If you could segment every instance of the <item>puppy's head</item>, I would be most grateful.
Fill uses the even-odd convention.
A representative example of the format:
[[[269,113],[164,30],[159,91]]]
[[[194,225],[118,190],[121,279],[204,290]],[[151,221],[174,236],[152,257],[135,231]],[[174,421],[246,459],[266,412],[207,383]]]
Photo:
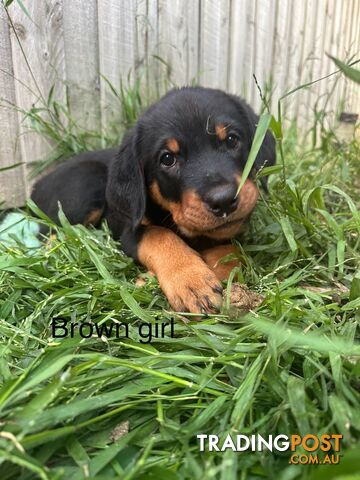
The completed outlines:
[[[188,87],[172,91],[151,107],[140,119],[132,132],[124,142],[116,163],[115,175],[110,174],[110,186],[108,190],[108,200],[118,202],[128,210],[134,226],[140,223],[147,209],[151,217],[151,208],[155,207],[171,215],[174,222],[183,234],[190,237],[203,236],[218,239],[230,238],[240,231],[243,221],[252,212],[258,197],[258,190],[252,179],[248,178],[238,196],[236,194],[252,143],[258,118],[247,104],[236,97],[217,90]],[[275,163],[275,146],[273,137],[268,133],[257,157],[253,170]],[[112,194],[117,191],[117,200]]]

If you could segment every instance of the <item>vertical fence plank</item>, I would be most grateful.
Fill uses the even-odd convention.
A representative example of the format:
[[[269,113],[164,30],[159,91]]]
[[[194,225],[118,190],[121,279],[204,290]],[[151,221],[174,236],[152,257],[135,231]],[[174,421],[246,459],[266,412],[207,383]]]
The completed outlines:
[[[249,42],[249,48],[246,48],[244,57],[242,60],[244,64],[244,78],[243,76],[244,94],[245,98],[250,102],[251,102],[255,90],[255,86],[253,78],[254,66],[254,59],[252,50],[252,46],[255,40],[255,26],[256,4],[253,0],[247,0],[245,13],[246,17],[246,33],[242,41]]]
[[[157,92],[159,79],[159,62],[155,58],[158,53],[158,4],[157,0],[137,0],[136,4],[135,19],[135,71],[136,75],[141,81],[141,89],[144,97],[150,101],[158,96]]]
[[[18,129],[17,115],[13,106],[16,102],[15,95],[15,87],[12,64],[12,60],[8,19],[3,4],[0,4],[0,83],[1,87],[0,96],[0,130],[1,134],[0,151],[0,169],[21,162],[21,157],[20,150],[16,148]],[[22,165],[14,169],[0,172],[0,208],[23,205],[25,201],[25,186],[24,169]]]
[[[159,20],[158,51],[159,57],[169,65],[169,86],[182,86],[190,83],[192,79],[197,77],[199,72],[198,59],[198,32],[199,20],[198,16],[199,8],[199,1],[179,0],[175,0],[171,3],[166,0],[159,0]]]
[[[248,28],[250,24],[248,16],[248,9],[249,5],[247,0],[238,0],[232,2],[231,21],[231,37],[229,57],[229,90],[242,96],[249,100],[249,82],[254,82],[249,74],[249,68],[252,72],[252,67],[251,58],[249,50],[249,35]]]
[[[334,21],[332,31],[331,42],[329,46],[329,50],[335,57],[338,56],[340,40],[343,33],[341,30],[341,14],[342,10],[340,2],[335,3],[334,17]],[[332,97],[330,101],[331,107],[330,112],[331,116],[331,120],[335,120],[335,115],[337,112],[338,106],[339,92],[339,88],[342,83],[342,78],[343,77],[339,76],[333,80],[335,83],[334,88],[334,92]],[[331,71],[335,71],[337,68],[331,60],[330,64]]]
[[[188,84],[197,83],[199,82],[200,74],[200,61],[199,40],[200,32],[199,28],[200,24],[200,0],[189,0],[187,7],[187,18],[191,20],[191,24],[187,23],[187,41],[186,45],[188,62],[186,66],[186,80]]]
[[[147,86],[148,96],[151,98],[158,98],[160,94],[161,75],[163,75],[163,67],[157,58],[158,54],[158,41],[159,21],[159,17],[158,13],[159,9],[159,5],[158,0],[147,0],[147,8],[146,12],[147,18],[146,43],[147,71],[146,72]]]
[[[345,36],[346,28],[346,23],[348,19],[348,14],[347,7],[351,5],[352,1],[350,1],[340,9],[339,16],[338,32],[336,46],[335,56],[341,60],[346,62],[348,60],[346,52],[348,48],[346,45],[346,34]],[[337,120],[341,111],[346,110],[345,104],[346,96],[347,79],[342,73],[337,76],[339,77],[334,90],[334,96],[332,100],[334,105],[332,121],[336,119]],[[332,63],[332,67],[334,70],[337,69],[335,63]]]
[[[352,19],[350,32],[350,37],[346,46],[347,48],[347,59],[360,60],[360,1],[356,0],[352,0],[352,7],[351,19]],[[345,89],[347,102],[346,103],[346,107],[349,111],[360,114],[360,86],[354,82],[346,79]],[[357,64],[355,68],[359,68],[359,64]]]
[[[306,22],[306,8],[307,2],[298,2],[293,0],[291,6],[289,21],[290,25],[289,27],[290,31],[289,47],[286,53],[288,57],[287,82],[287,90],[290,90],[301,84],[301,76],[303,56],[304,40],[304,26]],[[297,115],[298,106],[301,101],[301,92],[297,92],[289,97],[287,103],[287,108],[286,113],[289,118],[295,118]]]
[[[317,58],[315,53],[316,49],[316,32],[317,6],[321,3],[314,0],[307,0],[303,20],[303,33],[302,37],[303,41],[302,48],[302,53],[299,64],[300,66],[299,84],[303,85],[312,81],[317,80],[316,73]],[[299,96],[299,101],[296,109],[298,126],[302,130],[306,128],[307,120],[308,119],[310,128],[314,121],[314,110],[315,106],[311,92],[316,92],[317,88],[317,84],[314,84],[300,91]]]
[[[47,0],[43,2],[24,2],[30,17],[27,16],[16,2],[12,3],[9,10],[16,32],[11,31],[11,42],[14,76],[22,82],[15,82],[16,98],[16,103],[21,111],[29,111],[33,106],[42,107],[46,103],[48,94],[52,86],[54,86],[53,97],[63,103],[65,98],[65,73],[63,27],[62,23],[63,17],[62,3],[55,0]],[[24,114],[20,112],[18,116],[21,134],[19,141],[21,150],[22,160],[27,163],[39,160],[47,156],[53,146],[51,140],[45,138],[30,130],[27,124],[22,122]],[[28,195],[30,186],[28,186],[26,193]]]
[[[209,0],[201,2],[200,21],[200,75],[201,83],[206,86],[226,89],[228,81],[229,48],[229,26],[230,0]]]
[[[100,111],[99,58],[98,45],[97,0],[88,0],[86,3],[81,0],[70,0],[63,3],[64,27],[65,53],[66,76],[71,114],[81,127],[88,130],[96,130],[100,129],[101,123]]]
[[[291,10],[291,4],[292,0],[276,0],[274,7],[275,12],[274,33],[273,32],[274,37],[273,46],[271,54],[272,67],[271,72],[273,85],[272,86],[272,101],[271,105],[273,110],[276,110],[278,101],[282,95],[286,93],[288,89],[288,79],[287,75],[289,60],[287,53],[290,46],[290,30],[289,13]]]
[[[109,81],[118,92],[122,81],[126,83],[134,74],[136,56],[135,51],[136,39],[135,41],[136,4],[136,0],[120,0],[116,2],[109,0],[102,0],[98,2],[98,20],[99,42],[100,69],[101,77],[100,83],[101,93],[102,125],[103,130],[119,115],[120,106],[114,97],[106,82]]]
[[[348,101],[352,102],[351,105],[355,112],[358,112],[360,117],[360,88],[359,84],[355,84],[355,82],[352,82],[353,92],[353,97]],[[357,25],[357,30],[354,34],[354,42],[355,48],[353,49],[357,52],[355,54],[357,59],[360,59],[360,23],[358,20]],[[357,13],[355,18],[358,19],[360,18],[360,3],[358,0],[357,5]],[[360,136],[358,134],[358,139]],[[356,66],[359,67],[359,65]]]
[[[253,66],[254,74],[262,93],[265,94],[270,85],[271,62],[272,56],[274,38],[275,12],[276,11],[275,4],[272,0],[256,0],[256,12],[255,35],[253,50]],[[252,92],[252,104],[256,111],[259,111],[262,104],[260,93],[255,83]]]
[[[320,77],[323,77],[335,71],[336,67],[326,54],[329,53],[333,55],[336,54],[331,44],[332,35],[336,16],[336,0],[327,0],[324,9],[324,30],[322,33],[322,45],[321,58]],[[319,108],[326,113],[325,123],[328,123],[329,119],[332,115],[332,111],[334,103],[333,94],[329,95],[333,90],[339,80],[337,76],[332,76],[318,83],[318,100]]]
[[[332,70],[326,54],[328,47],[328,38],[326,34],[329,29],[329,22],[331,25],[331,17],[332,15],[330,6],[328,0],[321,0],[321,6],[318,11],[317,16],[316,31],[318,32],[319,40],[317,43],[319,49],[315,54],[319,61],[317,63],[317,70],[313,76],[315,78],[321,78],[329,74]],[[316,98],[315,100],[318,111],[325,111],[329,99],[328,94],[329,86],[334,83],[335,79],[330,77],[329,79],[322,80],[311,90],[315,94],[316,91]]]
[[[146,70],[147,62],[147,38],[149,25],[147,13],[147,0],[138,0],[136,4],[135,19],[135,37],[134,35],[135,42],[135,70],[136,74],[142,76]]]

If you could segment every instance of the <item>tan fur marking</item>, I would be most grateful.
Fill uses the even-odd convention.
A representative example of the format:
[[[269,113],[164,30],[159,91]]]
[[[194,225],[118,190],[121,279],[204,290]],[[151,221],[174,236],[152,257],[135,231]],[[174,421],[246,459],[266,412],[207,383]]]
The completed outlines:
[[[215,126],[215,131],[217,136],[221,141],[225,140],[227,136],[227,132],[226,128],[223,124],[219,124]]]
[[[193,313],[199,313],[214,312],[221,305],[221,287],[215,275],[196,252],[174,233],[167,228],[152,226],[146,228],[138,247],[138,259],[145,267],[154,272],[164,293],[173,309],[177,311],[189,311]]]
[[[175,154],[179,153],[180,149],[180,147],[178,142],[175,138],[171,138],[167,140],[166,145],[169,151]]]
[[[217,217],[210,212],[204,203],[195,191],[188,190],[183,193],[181,202],[176,202],[170,201],[163,197],[160,191],[159,185],[155,181],[150,187],[150,195],[154,201],[165,210],[171,213],[174,221],[182,233],[190,238],[198,236],[205,236],[212,239],[221,240],[226,240],[231,238],[240,233],[244,230],[244,221],[255,207],[259,194],[257,187],[252,180],[248,178],[241,190],[238,208],[225,219]],[[237,182],[239,183],[241,177],[237,175]]]
[[[142,221],[141,219],[141,225],[143,226],[147,226],[151,225],[151,221],[146,217],[143,217]]]
[[[203,251],[201,253],[202,258],[215,274],[220,281],[227,280],[233,268],[239,265],[239,260],[235,259],[224,262],[221,260],[225,257],[231,254],[239,255],[240,251],[236,246],[230,244],[226,245],[222,245],[210,248]]]
[[[173,216],[173,217],[179,215],[180,211],[181,211],[181,207],[180,203],[174,202],[167,199],[162,196],[158,183],[155,180],[150,186],[149,190],[150,196],[154,202],[160,206],[165,210],[170,212]]]
[[[86,217],[84,223],[85,226],[92,225],[96,225],[100,220],[104,210],[103,208],[101,209],[96,209],[90,212]]]
[[[169,208],[170,202],[162,196],[158,183],[155,181],[150,185],[149,190],[150,196],[155,203],[160,206],[165,210],[169,210]]]

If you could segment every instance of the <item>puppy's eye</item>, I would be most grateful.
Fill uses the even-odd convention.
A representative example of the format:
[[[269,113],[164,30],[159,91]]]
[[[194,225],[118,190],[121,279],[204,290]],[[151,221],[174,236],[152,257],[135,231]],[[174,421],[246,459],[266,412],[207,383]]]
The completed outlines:
[[[165,166],[166,167],[172,167],[175,165],[177,161],[176,157],[173,153],[169,152],[166,152],[161,155],[160,160],[161,164]]]
[[[235,149],[239,144],[239,139],[235,134],[231,134],[226,137],[225,141],[227,148],[231,149]]]

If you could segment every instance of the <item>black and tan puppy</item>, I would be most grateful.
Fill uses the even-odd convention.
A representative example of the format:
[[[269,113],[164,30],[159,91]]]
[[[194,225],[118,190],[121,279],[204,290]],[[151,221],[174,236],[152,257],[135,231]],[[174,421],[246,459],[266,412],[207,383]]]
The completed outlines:
[[[113,149],[82,154],[66,162],[35,184],[31,199],[56,222],[59,200],[70,223],[96,224],[105,217],[115,238],[120,239],[123,250],[155,274],[173,309],[197,313],[216,311],[221,302],[221,282],[235,265],[218,263],[221,258],[232,251],[230,240],[242,231],[244,223],[252,211],[258,198],[258,190],[251,177],[247,179],[239,195],[235,195],[249,154],[258,119],[250,107],[238,98],[218,90],[188,87],[173,90],[146,111],[127,135],[118,151]],[[269,166],[275,163],[275,141],[268,132],[254,164],[253,173],[264,165]]]

